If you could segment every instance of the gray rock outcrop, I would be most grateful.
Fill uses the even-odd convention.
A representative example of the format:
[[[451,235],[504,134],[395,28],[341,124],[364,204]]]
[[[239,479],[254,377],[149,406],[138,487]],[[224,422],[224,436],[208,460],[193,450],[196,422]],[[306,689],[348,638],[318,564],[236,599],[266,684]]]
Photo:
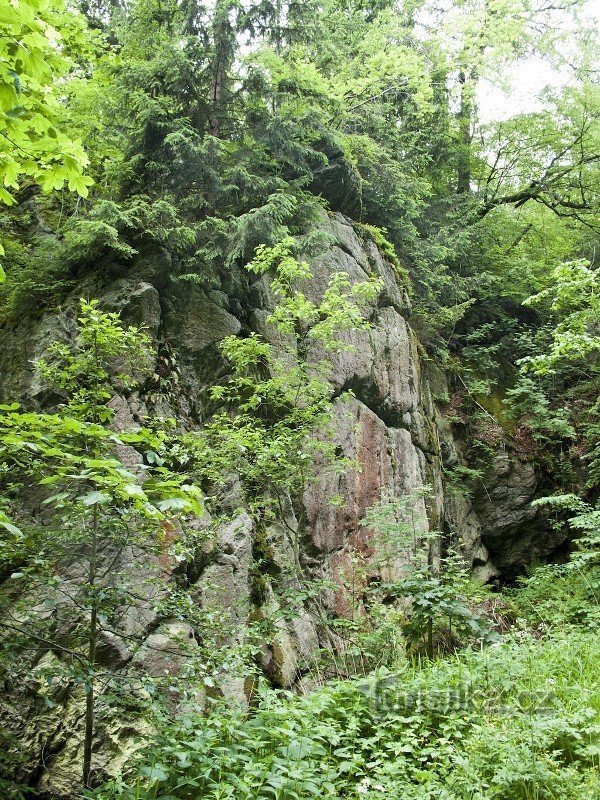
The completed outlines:
[[[258,604],[255,596],[256,546],[258,535],[264,536],[272,570],[284,572],[295,556],[290,532],[296,530],[306,568],[341,585],[354,553],[370,554],[370,533],[361,522],[368,508],[381,497],[414,497],[413,510],[418,525],[439,531],[459,546],[478,578],[489,581],[502,573],[510,575],[533,557],[541,557],[555,546],[530,503],[538,486],[534,470],[506,448],[498,452],[480,489],[472,493],[448,491],[446,470],[462,462],[466,446],[445,416],[445,405],[434,400],[434,388],[444,381],[422,359],[417,338],[410,326],[410,303],[406,288],[374,243],[340,213],[323,217],[322,228],[331,243],[311,261],[314,277],[304,289],[311,299],[320,299],[333,272],[345,271],[354,282],[376,274],[384,286],[370,310],[371,329],[347,336],[348,349],[331,357],[331,381],[337,394],[332,423],[334,444],[352,465],[340,472],[323,470],[286,511],[287,523],[258,533],[250,514],[242,508],[222,522],[206,520],[197,523],[212,528],[212,536],[187,574],[189,598],[200,610],[221,620],[223,636],[241,642],[247,622],[277,610],[278,599],[267,588]],[[194,429],[210,408],[207,392],[226,368],[217,346],[223,336],[240,334],[250,327],[278,342],[265,323],[272,301],[266,278],[249,285],[243,314],[233,313],[226,295],[168,282],[164,254],[157,258],[139,255],[129,274],[103,290],[101,301],[129,322],[144,327],[157,346],[156,376],[164,391],[151,401],[164,413],[177,417],[180,427]],[[19,687],[6,675],[1,713],[13,736],[22,743],[27,757],[18,777],[54,798],[68,797],[73,785],[81,715],[81,691],[71,685]],[[193,647],[195,634],[174,618],[160,618],[140,608],[129,610],[120,629],[102,639],[100,654],[108,669],[118,673],[132,670],[154,676],[185,669],[185,647]],[[46,313],[0,331],[0,402],[23,401],[27,406],[41,407],[47,399],[36,384],[30,364],[55,340],[68,340],[73,330],[77,293],[66,301],[62,313]],[[301,603],[290,620],[281,616],[260,657],[262,668],[272,681],[286,687],[295,684],[306,661],[320,644],[318,623]],[[127,725],[117,726],[109,719],[95,746],[95,760],[107,774],[123,764],[139,736]],[[196,701],[200,708],[208,691],[243,702],[249,689],[239,678],[217,672],[213,686],[199,688]],[[133,424],[145,414],[145,398],[116,398],[117,425]],[[337,186],[340,166],[333,153],[328,166],[314,175],[326,196],[330,170]],[[345,615],[349,601],[342,588],[328,595],[329,612]],[[350,177],[338,207],[355,206],[360,196]],[[58,658],[50,649],[40,653],[36,668],[47,671],[47,659]],[[136,451],[119,453],[124,462],[135,471]],[[148,572],[166,572],[156,560],[144,564]],[[177,579],[177,565],[170,565],[167,580]],[[46,692],[55,692],[49,712]],[[142,641],[132,648],[127,635]],[[235,485],[229,505],[236,508]]]

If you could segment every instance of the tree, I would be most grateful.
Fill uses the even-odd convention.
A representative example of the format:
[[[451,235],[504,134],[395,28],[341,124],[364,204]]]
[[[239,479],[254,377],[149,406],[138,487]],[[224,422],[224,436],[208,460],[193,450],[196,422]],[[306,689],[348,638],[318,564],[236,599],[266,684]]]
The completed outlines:
[[[59,189],[66,183],[70,189],[85,197],[92,181],[82,174],[88,161],[80,141],[73,141],[61,128],[65,116],[60,99],[60,83],[74,63],[66,54],[69,50],[85,48],[87,42],[84,22],[72,11],[67,11],[63,3],[49,4],[43,0],[20,0],[5,5],[0,15],[0,108],[2,115],[0,122],[0,176],[3,185],[0,189],[0,200],[10,205],[15,201],[8,189],[19,189],[19,178],[24,175],[40,185],[44,191]]]
[[[165,545],[165,535],[174,528],[173,516],[186,512],[202,514],[198,491],[181,475],[174,474],[162,463],[168,439],[164,430],[140,427],[133,431],[115,432],[111,426],[114,414],[107,403],[117,385],[121,390],[132,387],[135,375],[142,376],[149,363],[148,339],[138,329],[123,329],[116,314],[102,313],[96,302],[82,303],[75,349],[59,343],[50,347],[49,360],[38,361],[37,368],[48,386],[65,400],[55,413],[24,412],[14,405],[2,408],[0,460],[4,482],[13,484],[17,475],[26,487],[33,478],[47,494],[43,502],[52,515],[32,535],[34,545],[33,560],[11,574],[33,606],[34,618],[6,615],[0,624],[9,634],[31,637],[42,650],[50,650],[62,656],[65,669],[82,685],[85,698],[82,777],[84,787],[92,785],[92,747],[100,679],[97,661],[98,645],[102,635],[121,635],[116,622],[120,609],[138,595],[127,572],[126,558],[143,559],[146,552],[159,552]],[[27,541],[19,529],[3,520],[5,554],[22,561],[18,551]],[[148,464],[125,468],[119,457],[124,448],[145,452]],[[35,615],[39,601],[55,612],[48,621]],[[41,590],[41,601],[31,599]]]
[[[541,204],[558,216],[593,227],[599,195],[600,133],[600,95],[598,87],[584,84],[576,89],[569,87],[551,101],[543,111],[515,116],[497,125],[490,143],[494,160],[485,168],[480,185],[477,217],[482,218],[501,205],[513,205],[517,210],[529,202]]]
[[[460,0],[440,8],[425,3],[420,10],[420,20],[432,37],[437,40],[446,61],[445,73],[448,78],[455,108],[455,144],[456,194],[470,196],[481,165],[481,159],[487,157],[490,150],[496,166],[504,164],[503,153],[492,148],[478,118],[477,97],[480,84],[484,80],[504,88],[510,83],[509,69],[518,69],[525,57],[539,56],[557,68],[567,62],[574,48],[584,42],[583,31],[578,26],[574,37],[572,22],[575,18],[581,2],[568,0],[554,3],[518,1],[508,3],[503,0]],[[481,136],[483,148],[478,142]]]
[[[560,264],[549,274],[546,287],[524,301],[524,305],[535,308],[541,317],[541,323],[535,337],[529,342],[529,353],[518,361],[519,375],[515,386],[507,392],[507,401],[516,417],[530,428],[534,438],[561,448],[564,441],[581,448],[585,466],[585,484],[591,489],[600,482],[600,446],[598,440],[600,425],[600,406],[598,399],[600,392],[600,304],[598,292],[599,274],[587,261],[581,259]],[[567,473],[565,480],[573,480],[573,476]]]
[[[236,21],[232,19],[234,12],[239,10],[239,0],[217,0],[213,14],[212,23],[213,53],[211,67],[210,94],[209,101],[209,132],[212,136],[219,137],[221,130],[221,123],[228,100],[232,78],[231,71],[234,61],[237,48],[237,26]]]
[[[65,186],[85,198],[92,180],[83,174],[88,160],[80,140],[74,139],[63,129],[65,113],[62,105],[60,82],[74,64],[67,54],[70,49],[84,49],[88,45],[84,22],[61,2],[50,4],[45,0],[19,0],[4,5],[0,13],[0,203],[14,205],[15,199],[10,190],[18,190],[23,179],[39,184],[45,193]],[[4,271],[0,265],[0,282],[4,281]],[[0,241],[0,257],[5,252]]]
[[[469,582],[467,569],[459,554],[451,550],[443,553],[444,545],[439,531],[430,531],[422,507],[423,493],[413,493],[394,501],[382,500],[368,510],[363,523],[373,531],[371,542],[374,554],[368,566],[383,573],[383,580],[374,590],[384,598],[408,602],[402,629],[409,644],[417,648],[423,645],[430,660],[435,655],[434,634],[445,618],[448,624],[447,632],[451,635],[453,626],[456,633],[473,637],[482,640],[490,634],[487,627],[477,614],[468,607],[464,594]]]

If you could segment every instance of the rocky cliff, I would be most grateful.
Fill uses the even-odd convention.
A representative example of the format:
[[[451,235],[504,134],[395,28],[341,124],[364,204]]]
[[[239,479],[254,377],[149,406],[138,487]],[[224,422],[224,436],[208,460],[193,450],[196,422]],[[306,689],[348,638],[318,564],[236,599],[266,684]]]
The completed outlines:
[[[329,244],[311,263],[314,276],[305,290],[312,299],[320,298],[332,273],[344,270],[356,282],[375,274],[382,278],[383,288],[370,310],[371,328],[352,335],[349,349],[333,357],[332,380],[339,399],[335,402],[333,434],[338,450],[354,464],[341,471],[321,473],[286,510],[286,524],[274,524],[262,536],[261,545],[276,569],[293,559],[294,535],[300,544],[300,559],[309,574],[340,582],[356,551],[369,555],[369,533],[361,523],[366,510],[381,496],[414,496],[416,515],[462,550],[476,577],[487,582],[512,574],[533,557],[545,555],[556,546],[530,504],[538,483],[532,467],[501,437],[484,476],[467,492],[456,478],[456,467],[464,464],[469,448],[462,423],[453,416],[445,376],[427,359],[410,324],[411,304],[403,283],[366,232],[339,213],[323,217],[322,228]],[[156,374],[161,392],[113,398],[117,424],[124,425],[143,417],[150,408],[175,416],[182,427],[193,431],[211,409],[207,390],[226,370],[217,346],[226,334],[245,335],[253,330],[271,337],[265,318],[273,301],[265,278],[253,282],[242,272],[215,290],[171,281],[168,255],[157,251],[138,256],[132,266],[109,281],[85,277],[62,308],[24,319],[0,332],[0,399],[42,408],[49,401],[33,376],[31,361],[43,354],[50,341],[72,336],[75,302],[80,295],[99,296],[106,307],[119,311],[126,322],[144,325],[157,346]],[[51,699],[41,680],[23,687],[14,676],[4,676],[3,724],[26,748],[20,777],[54,797],[66,797],[73,786],[82,699],[73,685],[53,687]],[[228,618],[233,634],[241,636],[247,616],[260,614],[252,588],[257,549],[256,532],[250,515],[241,510],[217,529],[213,544],[198,557],[188,584],[193,601]],[[146,646],[134,650],[117,637],[103,643],[106,668],[115,672],[137,669],[154,675],[181,668],[171,646],[178,636],[190,636],[175,620],[161,620],[133,609],[124,625],[144,637]],[[276,634],[263,648],[262,669],[276,685],[293,686],[302,674],[302,664],[323,643],[318,623],[307,608],[299,607],[293,619],[279,622]],[[126,759],[135,727],[107,722],[96,745],[95,760],[109,772]],[[342,589],[327,594],[328,609],[343,616],[348,602]],[[244,683],[223,676],[219,690],[227,696],[244,697]],[[41,675],[56,653],[37,648],[34,658]],[[260,601],[266,606],[278,603],[268,592]],[[143,570],[158,571],[159,564],[145,563]]]

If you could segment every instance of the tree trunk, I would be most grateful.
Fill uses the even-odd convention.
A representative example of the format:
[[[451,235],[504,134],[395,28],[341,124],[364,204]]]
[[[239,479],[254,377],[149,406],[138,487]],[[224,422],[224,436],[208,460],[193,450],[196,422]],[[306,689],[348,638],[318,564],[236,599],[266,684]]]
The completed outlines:
[[[230,15],[233,5],[232,0],[217,0],[213,18],[213,38],[214,52],[210,92],[209,133],[217,138],[221,138],[221,119],[226,98],[231,71],[235,56],[236,42],[236,33],[235,28],[230,19]]]
[[[85,788],[91,788],[91,765],[94,728],[95,694],[94,671],[97,637],[97,614],[96,577],[98,542],[98,507],[96,504],[93,511],[91,547],[88,574],[88,590],[90,594],[90,610],[87,666],[89,670],[86,687],[85,729],[84,738],[83,769],[83,783]]]
[[[472,120],[474,109],[473,97],[476,80],[474,73],[461,70],[458,77],[460,88],[460,107],[458,113],[458,142],[459,148],[457,170],[457,193],[464,194],[470,192],[471,176],[471,153],[472,131]]]

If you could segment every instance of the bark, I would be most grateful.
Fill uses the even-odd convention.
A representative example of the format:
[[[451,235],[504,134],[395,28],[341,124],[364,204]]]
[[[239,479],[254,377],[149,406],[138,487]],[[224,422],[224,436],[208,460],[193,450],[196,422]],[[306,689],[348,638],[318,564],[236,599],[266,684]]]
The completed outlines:
[[[86,788],[91,788],[91,770],[92,748],[94,729],[95,692],[94,677],[94,668],[96,655],[97,635],[97,612],[96,577],[98,546],[98,508],[95,504],[93,513],[92,528],[92,536],[88,575],[88,589],[90,593],[90,621],[87,664],[89,671],[86,693],[85,726],[83,762],[83,783]]]
[[[459,150],[457,172],[457,193],[464,194],[470,192],[471,176],[471,153],[472,131],[472,120],[474,112],[473,96],[476,77],[472,71],[461,70],[458,78],[460,86],[460,106],[458,114],[458,128]]]

